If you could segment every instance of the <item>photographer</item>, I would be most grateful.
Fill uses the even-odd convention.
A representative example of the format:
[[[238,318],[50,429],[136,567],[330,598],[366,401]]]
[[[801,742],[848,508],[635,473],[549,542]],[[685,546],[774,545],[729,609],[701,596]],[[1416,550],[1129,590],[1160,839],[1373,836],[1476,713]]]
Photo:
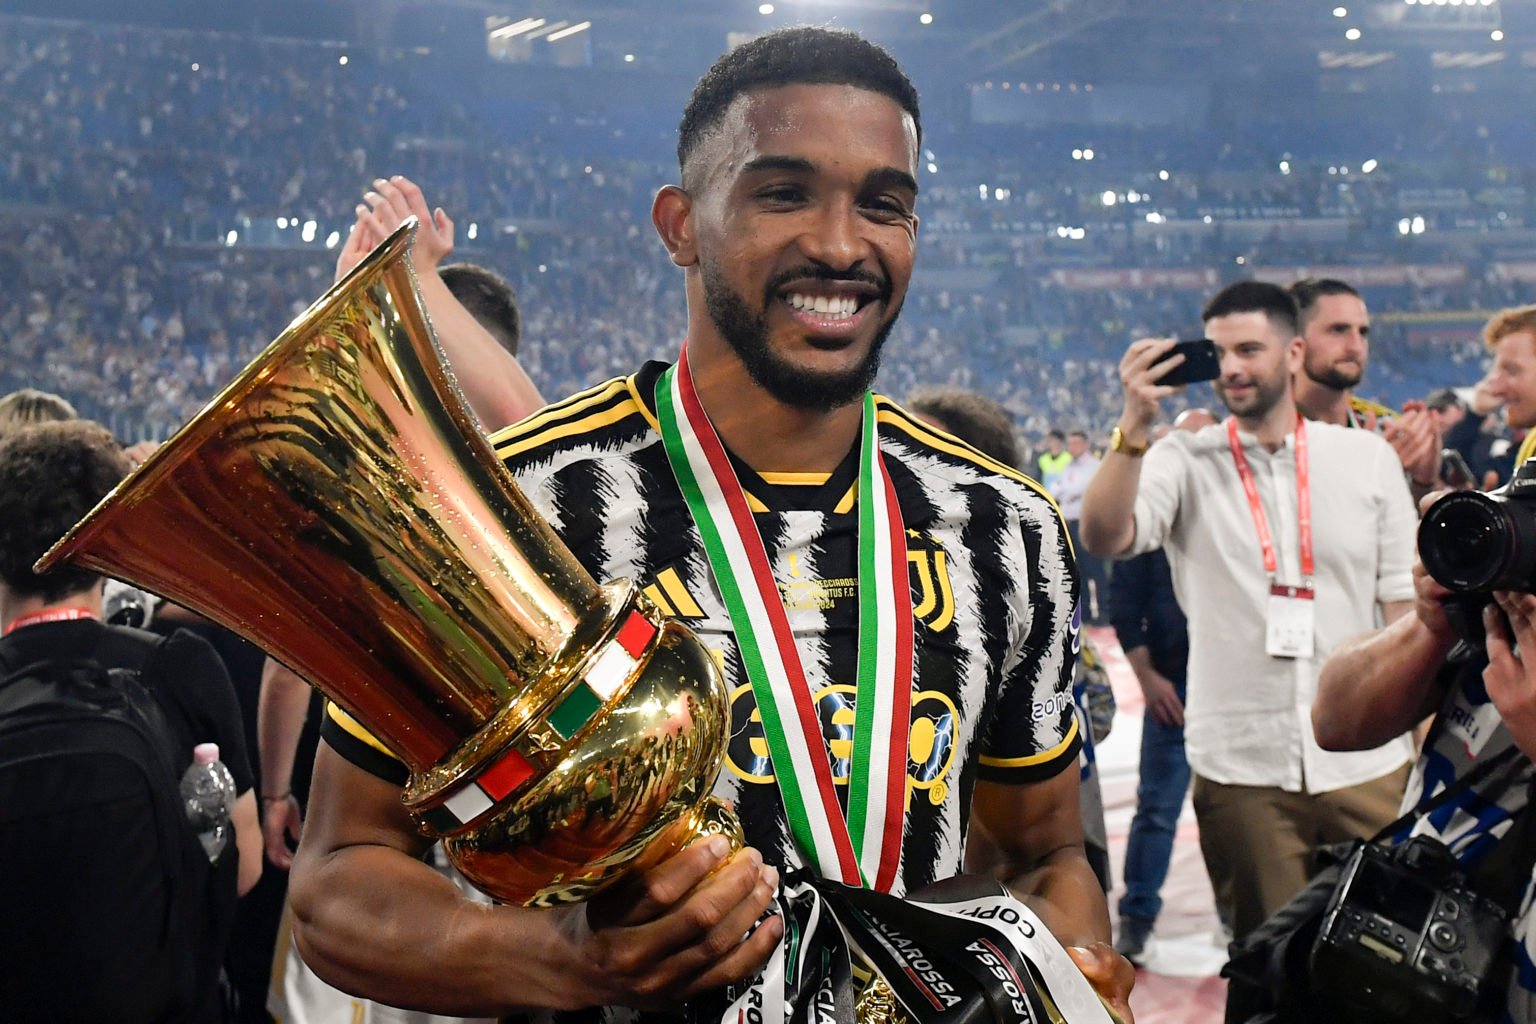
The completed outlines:
[[[1329,750],[1367,749],[1435,714],[1435,722],[1411,777],[1404,805],[1407,810],[1421,809],[1483,765],[1515,748],[1513,770],[1490,773],[1418,819],[1397,841],[1424,835],[1441,841],[1475,882],[1496,848],[1504,864],[1523,855],[1523,867],[1515,869],[1522,895],[1504,906],[1511,920],[1514,955],[1490,984],[1506,991],[1507,1021],[1536,1022],[1536,963],[1531,904],[1529,830],[1512,827],[1528,802],[1536,740],[1536,665],[1527,665],[1519,652],[1536,649],[1536,595],[1498,591],[1481,618],[1487,635],[1483,645],[1461,644],[1445,608],[1452,594],[1415,563],[1416,613],[1338,648],[1323,667],[1312,717],[1318,743]]]

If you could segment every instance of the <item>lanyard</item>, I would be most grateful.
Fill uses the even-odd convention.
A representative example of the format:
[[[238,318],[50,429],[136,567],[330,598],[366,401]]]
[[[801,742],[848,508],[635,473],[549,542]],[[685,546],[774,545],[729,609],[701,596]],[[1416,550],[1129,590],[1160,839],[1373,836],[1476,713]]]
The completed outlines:
[[[702,537],[710,565],[727,607],[740,654],[755,695],[787,818],[798,845],[824,877],[888,892],[897,879],[904,826],[913,662],[913,623],[904,529],[891,480],[878,449],[873,396],[865,392],[858,482],[858,666],[847,816],[839,805],[822,727],[772,568],[741,486],[694,388],[686,350],[656,384],[658,418],[669,462]]]
[[[11,621],[4,629],[3,635],[7,635],[19,629],[38,624],[86,619],[94,619],[98,617],[92,610],[76,607],[63,607],[65,608],[47,609],[23,615]]]
[[[1306,437],[1305,418],[1299,416],[1295,432],[1295,453],[1297,484],[1297,509],[1300,537],[1300,563],[1304,586],[1310,588],[1314,570],[1313,545],[1310,500],[1308,447]],[[1229,443],[1251,512],[1262,550],[1265,568],[1273,581],[1278,574],[1278,563],[1274,543],[1259,496],[1255,480],[1239,439],[1236,418],[1228,418],[1227,429]]]

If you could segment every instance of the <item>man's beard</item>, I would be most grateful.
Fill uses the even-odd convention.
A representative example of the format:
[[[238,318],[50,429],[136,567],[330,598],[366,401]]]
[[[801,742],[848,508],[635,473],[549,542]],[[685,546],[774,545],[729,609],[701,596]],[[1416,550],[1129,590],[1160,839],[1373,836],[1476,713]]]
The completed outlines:
[[[1259,419],[1268,414],[1275,406],[1287,396],[1286,380],[1283,374],[1277,374],[1272,380],[1266,381],[1255,379],[1251,382],[1253,390],[1247,407],[1240,410],[1234,407],[1228,397],[1225,387],[1221,381],[1215,382],[1218,395],[1232,414],[1244,419]]]
[[[1341,370],[1335,365],[1324,367],[1316,367],[1311,361],[1304,358],[1303,370],[1307,377],[1318,384],[1337,391],[1342,391],[1356,386],[1363,377],[1364,366],[1352,374]]]
[[[863,360],[846,372],[820,372],[797,367],[773,351],[770,344],[766,312],[754,313],[713,264],[705,263],[702,269],[706,308],[711,320],[742,362],[752,380],[780,402],[793,407],[825,412],[858,401],[873,383],[878,373],[883,346],[900,313],[899,305],[880,328]],[[807,279],[848,280],[849,275],[798,272],[782,281]],[[881,301],[889,302],[889,288],[885,288]],[[778,287],[770,285],[768,303]],[[865,281],[875,278],[859,276]]]

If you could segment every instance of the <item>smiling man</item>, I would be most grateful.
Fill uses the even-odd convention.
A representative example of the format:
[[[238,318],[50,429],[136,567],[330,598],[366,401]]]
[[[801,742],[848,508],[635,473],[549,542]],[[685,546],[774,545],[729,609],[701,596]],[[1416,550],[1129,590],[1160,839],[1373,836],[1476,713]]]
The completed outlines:
[[[1185,738],[1204,855],[1218,901],[1238,938],[1255,928],[1306,883],[1315,847],[1371,834],[1395,817],[1413,747],[1405,735],[1370,750],[1341,754],[1322,751],[1314,738],[1310,716],[1320,665],[1334,646],[1373,629],[1378,608],[1391,621],[1411,608],[1415,514],[1393,449],[1376,434],[1303,419],[1296,412],[1291,383],[1303,356],[1295,303],[1279,286],[1249,281],[1232,285],[1211,299],[1203,314],[1207,336],[1219,347],[1221,373],[1214,386],[1232,417],[1192,433],[1176,433],[1147,450],[1160,400],[1178,389],[1158,382],[1182,357],[1168,357],[1173,340],[1137,340],[1120,361],[1125,406],[1110,448],[1084,500],[1081,533],[1090,551],[1123,558],[1164,546],[1189,633]]]
[[[652,218],[671,259],[684,273],[689,320],[683,357],[596,386],[496,435],[497,450],[540,511],[598,580],[632,577],[716,651],[733,697],[731,741],[715,793],[735,804],[750,847],[732,857],[715,841],[697,843],[645,874],[639,891],[554,910],[472,906],[416,859],[425,844],[400,806],[401,765],[337,710],[331,713],[292,887],[297,942],[316,971],[343,988],[399,1005],[475,1015],[582,1009],[620,1020],[628,1007],[678,1013],[683,1004],[757,971],[780,936],[779,919],[751,928],[770,903],[781,871],[801,869],[849,882],[906,896],[970,870],[994,876],[1039,912],[1090,979],[1127,1020],[1132,969],[1109,949],[1106,902],[1083,853],[1075,765],[1079,744],[1070,698],[1076,582],[1061,516],[1038,486],[868,392],[907,290],[916,250],[917,93],[888,54],[851,33],[798,28],[764,36],[722,57],[698,84],[679,128],[680,184],[659,191]],[[810,788],[770,752],[784,742],[770,721],[810,721],[811,770],[833,785]],[[702,540],[701,526],[731,531],[773,575],[763,587]],[[815,843],[790,801],[857,846],[854,871]],[[851,829],[845,808],[890,784],[907,798],[887,801],[880,828]],[[737,495],[755,514],[747,529],[710,499],[715,488]],[[995,853],[966,863],[966,836],[973,823],[994,839]],[[753,636],[749,603],[784,629]],[[882,668],[860,648],[898,653]],[[887,753],[876,759],[852,755],[864,743]]]

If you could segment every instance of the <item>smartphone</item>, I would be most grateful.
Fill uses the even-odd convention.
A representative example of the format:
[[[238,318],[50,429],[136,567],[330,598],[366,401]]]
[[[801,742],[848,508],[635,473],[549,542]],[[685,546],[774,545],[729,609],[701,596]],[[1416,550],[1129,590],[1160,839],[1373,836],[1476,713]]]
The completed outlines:
[[[1442,482],[1455,489],[1476,489],[1477,481],[1462,455],[1456,449],[1446,448],[1441,451],[1442,467]]]
[[[1185,355],[1185,361],[1167,372],[1157,383],[1169,385],[1180,385],[1217,379],[1220,375],[1220,357],[1215,343],[1207,339],[1179,340],[1160,363],[1177,354]]]

